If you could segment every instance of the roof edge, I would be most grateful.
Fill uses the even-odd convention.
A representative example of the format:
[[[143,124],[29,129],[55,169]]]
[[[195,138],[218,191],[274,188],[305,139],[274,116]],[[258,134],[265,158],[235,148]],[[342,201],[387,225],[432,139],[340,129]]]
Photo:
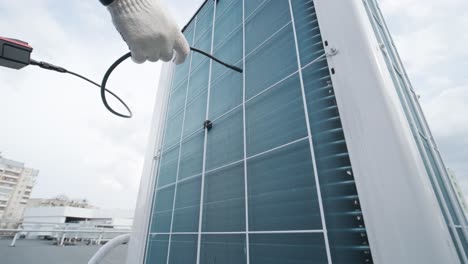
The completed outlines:
[[[186,24],[182,29],[182,32],[185,32],[186,29],[192,22],[202,9],[204,6],[209,0],[205,0],[194,14],[192,17]]]

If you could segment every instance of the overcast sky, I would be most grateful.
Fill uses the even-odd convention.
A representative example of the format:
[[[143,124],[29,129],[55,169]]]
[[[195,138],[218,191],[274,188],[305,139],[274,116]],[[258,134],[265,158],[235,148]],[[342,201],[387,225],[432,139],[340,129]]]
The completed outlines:
[[[112,90],[123,97],[133,110],[135,116],[132,120],[121,119],[110,115],[101,104],[99,92],[96,88],[70,76],[44,71],[31,67],[16,71],[0,68],[0,150],[4,157],[24,162],[29,166],[40,170],[38,181],[32,196],[45,198],[63,194],[73,198],[87,198],[92,204],[106,208],[133,208],[135,204],[159,77],[160,63],[149,63],[138,65],[128,62],[116,71],[109,84]],[[468,35],[468,0],[381,0],[381,6],[416,90],[421,96],[422,105],[447,165],[455,171],[465,193],[468,193]],[[107,12],[97,0],[79,1],[39,0],[29,1],[0,0],[0,35],[28,41],[35,49],[33,56],[36,60],[45,60],[65,67],[100,81],[107,68],[114,60],[127,51],[127,47],[113,27]],[[176,17],[180,25],[184,25],[204,0],[163,0]]]

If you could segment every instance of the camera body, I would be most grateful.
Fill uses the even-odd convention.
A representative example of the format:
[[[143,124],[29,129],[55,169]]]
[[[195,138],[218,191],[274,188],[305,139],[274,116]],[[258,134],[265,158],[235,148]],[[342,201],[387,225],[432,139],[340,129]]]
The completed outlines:
[[[0,37],[0,66],[1,66],[13,69],[20,69],[30,64],[31,57],[31,53],[34,49],[27,43],[19,40],[6,38],[4,37]]]

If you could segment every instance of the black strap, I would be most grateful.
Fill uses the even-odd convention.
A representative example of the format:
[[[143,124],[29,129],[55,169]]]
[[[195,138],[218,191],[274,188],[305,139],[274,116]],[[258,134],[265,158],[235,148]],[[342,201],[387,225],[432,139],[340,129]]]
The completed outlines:
[[[115,1],[113,0],[98,0],[105,6],[107,6],[113,3]]]

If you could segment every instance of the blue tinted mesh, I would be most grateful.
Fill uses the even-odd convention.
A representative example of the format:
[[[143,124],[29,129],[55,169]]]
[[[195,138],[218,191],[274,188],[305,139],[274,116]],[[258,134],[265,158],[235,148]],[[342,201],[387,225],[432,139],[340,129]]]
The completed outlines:
[[[246,21],[246,54],[250,53],[262,43],[291,21],[291,19],[288,1],[275,0],[273,1],[269,1],[265,4],[260,6],[258,10]],[[289,38],[290,41],[294,42],[294,38]]]
[[[332,255],[333,263],[341,263],[345,264],[352,263],[372,263],[372,258],[367,240],[367,236],[365,228],[357,228],[355,229],[344,230],[334,229],[329,229],[328,237],[332,245],[330,249]]]
[[[174,186],[170,186],[156,191],[156,198],[154,202],[154,212],[159,213],[157,212],[162,212],[172,210],[174,194]]]
[[[245,235],[202,235],[201,246],[201,252],[200,263],[211,263],[234,264],[242,264],[247,263],[246,248],[246,240]]]
[[[164,211],[166,212],[157,213],[153,213],[152,223],[151,226],[151,230],[150,228],[151,233],[166,233],[170,232],[170,228],[172,216],[172,211]]]
[[[211,86],[210,105],[210,109],[209,118],[213,120],[217,118],[221,115],[234,108],[238,106],[242,103],[243,94],[242,87],[243,89],[242,76],[236,72],[232,71],[228,71],[228,72],[214,82]]]
[[[206,169],[211,170],[230,163],[241,160],[244,156],[243,139],[243,120],[242,109],[237,109],[237,110],[217,120],[213,123],[213,127],[208,134],[207,146]],[[229,138],[229,140],[225,139]]]
[[[205,179],[203,217],[202,232],[222,232],[245,231],[245,203],[244,180],[244,163],[242,162],[232,166],[206,174]]]
[[[315,182],[308,139],[303,141],[252,159],[248,161],[248,182],[249,212],[249,224],[250,230],[257,231],[286,230],[307,230],[322,229]]]
[[[208,53],[212,53],[211,52],[212,30],[210,29],[205,32],[195,44],[194,47],[199,49]],[[207,57],[201,54],[197,53],[192,53],[192,64],[191,66],[192,72],[196,70],[200,65],[203,62],[208,61]],[[197,35],[199,34],[197,29]]]
[[[161,187],[175,182],[176,180],[177,173],[177,169],[179,154],[179,146],[176,146],[176,147],[162,154],[161,158],[159,176],[158,183],[157,187]]]
[[[265,4],[272,0],[248,0],[246,1],[245,2],[245,17],[247,18],[251,16],[252,16],[253,13],[259,12],[260,8],[261,7]]]
[[[178,183],[177,188],[177,193],[175,202],[175,206],[173,224],[173,232],[198,232],[199,215],[201,194],[201,177],[195,177],[197,178],[190,179],[183,182]]]
[[[213,1],[209,1],[204,5],[202,9],[197,16],[196,27],[196,29],[195,44],[203,38],[204,33],[211,31],[212,26],[213,22],[213,11],[214,13],[213,5]],[[211,42],[211,35],[209,38]]]
[[[180,163],[179,180],[196,175],[201,174],[203,165],[203,158],[204,138],[204,134],[202,130],[193,136],[187,139],[182,143],[181,156]]]
[[[301,61],[302,65],[306,65],[323,54],[325,53],[321,35],[315,11],[315,8],[312,1],[308,0],[301,0],[297,1],[291,1],[293,7],[296,26],[296,32],[298,40],[299,50],[301,57]]]
[[[172,214],[172,209],[174,200],[174,196],[175,186],[171,186],[166,188],[156,191],[155,200],[153,203],[153,213],[151,227],[151,232],[155,233],[156,232],[170,232],[170,226]]]
[[[172,146],[180,141],[181,134],[180,133],[182,126],[184,111],[180,111],[180,112],[176,114],[171,118],[168,119],[166,125],[164,137],[165,137],[163,145],[163,149],[165,150]]]
[[[182,63],[184,64],[176,65],[173,77],[173,81],[171,90],[173,91],[178,88],[182,85],[182,82],[186,80],[188,75],[188,72],[190,67],[190,63]],[[194,35],[193,24],[191,24],[186,30],[183,35],[187,38],[186,39],[190,46],[191,45],[193,44],[193,39]],[[188,56],[187,61],[191,60]]]
[[[189,44],[193,44],[194,27],[194,23],[190,23],[186,28],[183,33],[187,40]]]
[[[167,257],[169,241],[169,235],[150,235],[149,240],[148,246],[146,264],[163,263],[167,263]]]
[[[184,82],[186,87],[187,76],[189,67],[188,68],[189,63],[183,63],[185,64],[180,64],[184,66],[183,68],[177,67],[175,67],[175,71],[174,74],[175,76],[179,76],[180,74],[180,77],[175,77],[173,78],[178,78],[178,81],[174,81],[174,82],[172,85],[171,92],[173,92],[178,89],[182,87],[184,84]],[[185,76],[184,79],[180,79],[184,77],[182,76]],[[186,69],[186,72],[182,72],[185,71]]]
[[[185,105],[185,101],[187,89],[187,81],[185,81],[181,84],[182,85],[172,92],[170,96],[170,100],[168,108],[168,117],[170,118],[172,117],[183,109]]]
[[[184,138],[185,138],[201,128],[203,128],[203,124],[206,119],[207,97],[206,91],[197,96],[191,103],[187,105],[185,120],[184,129]]]
[[[249,235],[250,243],[250,263],[259,264],[283,264],[288,263],[301,264],[318,263],[323,264],[328,263],[326,253],[323,234],[319,233],[315,234],[259,234]]]
[[[281,80],[298,70],[294,39],[294,37],[291,24],[282,29],[278,34],[273,37],[254,52],[246,58],[246,77],[246,95],[248,99]]]
[[[366,232],[326,57],[302,69],[305,98],[302,93],[293,27],[288,0],[245,0],[245,52],[243,48],[242,0],[226,1],[207,1],[185,32],[186,36],[194,39],[193,46],[209,52],[228,63],[243,67],[246,54],[244,74],[232,71],[193,52],[192,61],[176,67],[168,109],[164,141],[159,171],[159,187],[167,186],[156,191],[150,233],[172,232],[172,238],[149,236],[147,260],[174,263],[197,263],[197,248],[199,252],[198,263],[247,263],[247,235],[250,239],[250,263],[328,263],[327,259],[315,178],[319,177],[333,263],[372,263]],[[296,0],[291,2],[294,14],[301,67],[325,53],[312,0]],[[250,231],[287,231],[280,234],[221,234],[225,232],[246,232],[246,220]],[[310,121],[317,174],[315,176],[306,121]],[[213,127],[207,131],[202,128],[208,110],[208,120],[213,121]],[[212,24],[215,2],[216,6],[216,24]],[[246,142],[247,159],[244,161],[244,135]],[[245,77],[245,103],[243,99],[243,77]],[[304,99],[307,106],[308,120],[306,118]],[[202,201],[202,178],[204,184]],[[198,234],[201,223],[202,233]]]
[[[246,105],[247,147],[247,155],[251,156],[305,137],[308,135],[307,132],[300,82],[297,74],[277,85],[263,94],[250,101]]]
[[[208,89],[209,71],[209,64],[210,66],[209,60],[205,60],[195,71],[194,70],[190,76],[190,81],[187,99],[187,102],[190,103],[203,92],[207,90]]]
[[[224,1],[217,6],[216,20],[217,22],[215,27],[214,44],[215,50],[219,45],[221,43],[225,42],[230,38],[227,36],[231,35],[234,30],[239,28],[242,33],[242,0],[235,0],[233,1]],[[242,42],[242,36],[241,39]]]
[[[197,263],[196,259],[197,255],[197,245],[198,235],[172,235],[171,240],[170,247],[170,254],[169,263],[174,264],[193,264]],[[157,262],[153,264],[158,264]]]
[[[226,40],[219,45],[214,51],[214,55],[221,60],[239,67],[243,67],[240,62],[243,56],[242,35],[242,27],[239,27],[229,35]],[[213,63],[212,80],[216,80],[222,75],[227,72],[233,72],[230,70],[224,66],[218,63]],[[238,75],[242,76],[241,74],[237,73]]]

